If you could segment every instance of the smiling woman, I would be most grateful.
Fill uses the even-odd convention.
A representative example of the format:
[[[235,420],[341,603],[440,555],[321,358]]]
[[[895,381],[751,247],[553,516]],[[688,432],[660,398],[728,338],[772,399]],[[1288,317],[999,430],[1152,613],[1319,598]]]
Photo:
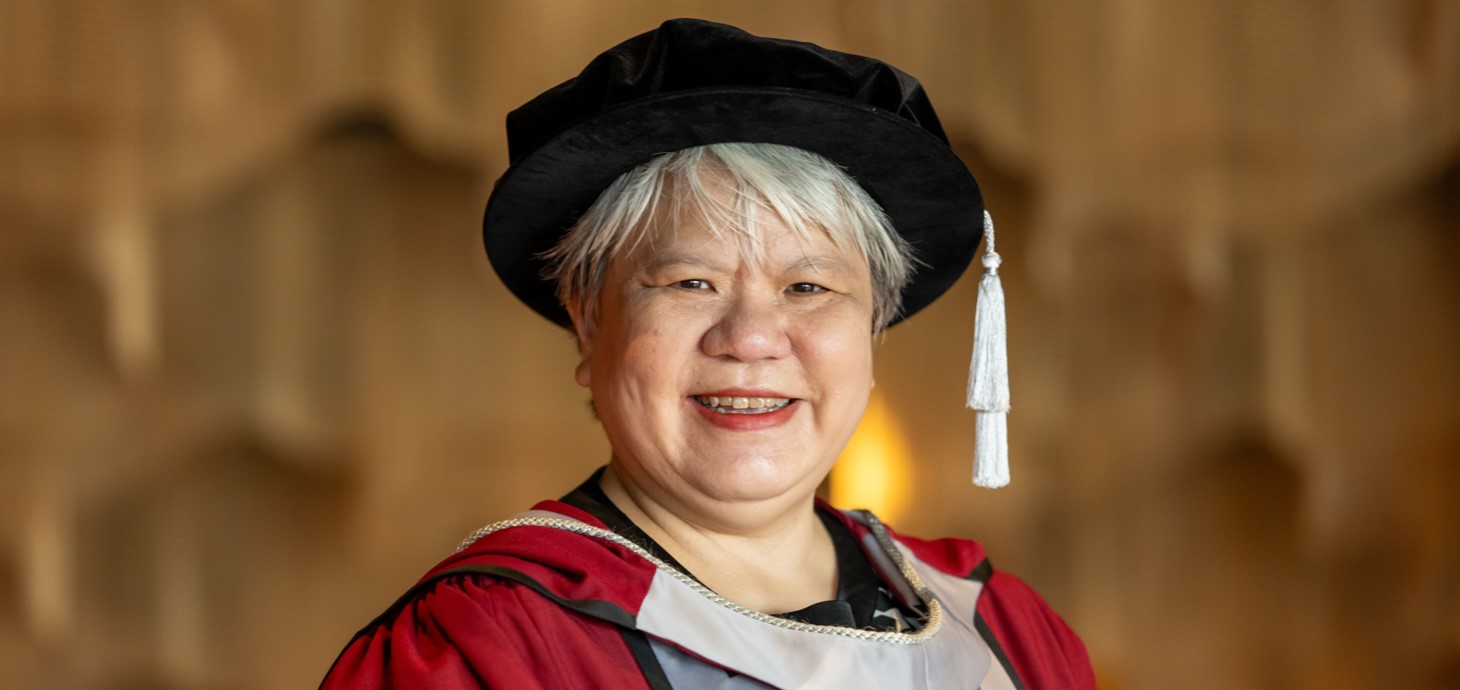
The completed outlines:
[[[876,333],[936,300],[966,268],[980,239],[984,215],[978,187],[952,151],[917,80],[879,61],[694,20],[675,20],[607,51],[575,78],[539,96],[507,118],[513,162],[492,193],[483,226],[489,257],[505,284],[529,306],[576,334],[581,355],[575,379],[589,391],[612,451],[606,467],[561,499],[480,530],[351,642],[326,678],[324,687],[543,688],[1094,688],[1093,676],[1081,641],[1033,590],[990,566],[977,542],[953,539],[931,542],[896,536],[868,511],[837,511],[814,496],[868,408]]]
[[[783,530],[801,520],[809,533],[815,516],[803,508],[857,425],[872,387],[873,287],[865,259],[836,245],[829,233],[812,227],[799,234],[761,202],[733,216],[699,213],[648,219],[646,232],[632,250],[610,259],[593,317],[574,316],[584,359],[578,370],[578,382],[589,388],[614,452],[604,489],[633,519],[640,508],[653,537],[679,541],[666,531],[702,526],[721,534],[759,533],[768,527]],[[720,186],[713,198],[721,206],[750,195]],[[724,544],[702,544],[719,558],[730,552]],[[741,230],[733,233],[717,216],[738,220]],[[570,314],[585,312],[569,294]],[[765,398],[786,400],[786,404],[766,406]],[[748,567],[758,554],[741,554]]]

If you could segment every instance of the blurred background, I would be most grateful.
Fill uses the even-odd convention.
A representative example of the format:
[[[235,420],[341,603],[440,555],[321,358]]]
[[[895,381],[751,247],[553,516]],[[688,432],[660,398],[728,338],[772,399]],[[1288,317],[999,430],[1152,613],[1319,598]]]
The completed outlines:
[[[0,1],[0,686],[19,688],[312,688],[350,637],[472,529],[566,492],[608,457],[573,375],[573,340],[516,303],[490,271],[478,239],[482,205],[506,163],[502,121],[508,109],[574,74],[596,52],[673,16],[698,16],[883,58],[922,78],[999,223],[1011,333],[1013,486],[993,493],[969,485],[973,418],[962,406],[977,276],[885,337],[871,413],[827,489],[839,503],[873,505],[905,533],[979,538],[997,566],[1030,580],[1084,637],[1106,690],[1176,688],[1460,688],[1460,70],[1460,3],[1447,0],[1104,0],[1076,3],[1047,0],[636,0],[221,0],[212,2]]]

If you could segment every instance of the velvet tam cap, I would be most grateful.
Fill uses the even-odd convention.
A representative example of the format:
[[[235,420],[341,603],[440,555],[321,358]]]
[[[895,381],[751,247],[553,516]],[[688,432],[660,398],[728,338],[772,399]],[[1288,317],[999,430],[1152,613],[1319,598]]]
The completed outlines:
[[[974,178],[953,151],[928,99],[917,79],[877,59],[829,50],[810,43],[756,36],[725,24],[678,18],[621,43],[593,59],[579,75],[539,95],[506,116],[510,166],[496,184],[487,205],[483,224],[484,242],[493,267],[511,292],[535,311],[562,326],[572,326],[550,280],[544,279],[542,253],[550,249],[617,177],[660,154],[713,143],[774,143],[812,151],[837,163],[881,205],[897,231],[911,243],[919,266],[902,294],[902,308],[894,323],[921,310],[952,286],[970,263],[982,236],[983,201]]]

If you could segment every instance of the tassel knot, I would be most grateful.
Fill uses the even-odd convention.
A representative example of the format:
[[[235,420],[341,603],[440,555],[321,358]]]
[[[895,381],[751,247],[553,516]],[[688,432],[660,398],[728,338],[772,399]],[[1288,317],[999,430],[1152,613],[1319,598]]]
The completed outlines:
[[[974,483],[982,487],[997,488],[1009,484],[1007,417],[1010,407],[1007,356],[1007,339],[1003,290],[998,274],[1001,259],[996,251],[994,229],[990,213],[984,212],[984,233],[985,251],[981,261],[985,269],[979,284],[975,318],[974,346],[967,391],[967,406],[976,411],[976,425]]]

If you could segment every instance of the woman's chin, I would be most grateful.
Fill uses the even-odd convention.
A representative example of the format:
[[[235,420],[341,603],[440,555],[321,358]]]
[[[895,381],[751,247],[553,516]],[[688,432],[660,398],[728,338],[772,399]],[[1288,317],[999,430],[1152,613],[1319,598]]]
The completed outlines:
[[[723,503],[760,503],[782,499],[810,499],[820,482],[820,477],[812,477],[803,469],[795,471],[785,468],[751,465],[725,468],[709,476],[696,477],[690,483],[697,492],[712,500]]]

